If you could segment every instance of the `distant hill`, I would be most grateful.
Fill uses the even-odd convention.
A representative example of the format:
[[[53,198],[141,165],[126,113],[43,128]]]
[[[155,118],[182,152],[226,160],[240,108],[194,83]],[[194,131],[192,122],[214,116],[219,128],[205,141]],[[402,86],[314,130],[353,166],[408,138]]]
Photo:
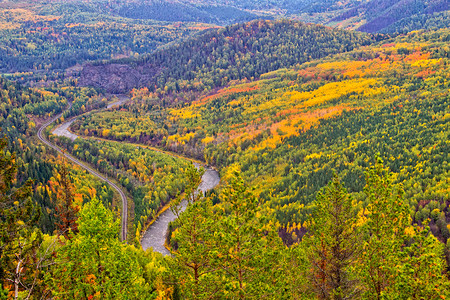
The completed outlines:
[[[171,22],[162,22],[151,20],[137,20],[113,16],[107,12],[99,11],[96,6],[88,3],[43,3],[27,1],[18,2],[0,2],[0,73],[29,72],[44,72],[48,73],[54,70],[63,70],[84,62],[102,59],[109,59],[118,57],[137,56],[151,52],[159,47],[175,40],[183,38],[212,26],[203,24]]]
[[[199,6],[182,3],[157,1],[159,2],[141,3],[131,3],[120,6],[117,10],[118,15],[129,18],[142,19],[150,19],[162,21],[198,22],[218,24],[228,24],[244,22],[260,18],[262,16],[234,7],[228,6],[203,5]]]
[[[373,33],[378,32],[390,33],[403,32],[413,29],[428,29],[449,27],[450,23],[445,15],[449,13],[449,1],[445,0],[349,0],[345,1],[329,0],[267,0],[263,1],[245,0],[208,0],[202,1],[194,0],[56,0],[49,2],[45,0],[17,0],[0,3],[0,10],[5,7],[26,8],[34,7],[53,14],[59,16],[80,21],[87,20],[85,14],[107,16],[114,18],[123,18],[142,21],[189,22],[199,22],[223,26],[260,19],[270,20],[287,18],[309,23],[322,24],[327,26]],[[114,20],[110,19],[108,23]]]
[[[427,18],[436,13],[449,10],[450,6],[449,2],[444,0],[433,0],[429,1],[421,0],[371,0],[346,11],[330,21],[335,22],[344,22],[349,20],[353,20],[353,23],[362,22],[361,26],[356,27],[357,30],[367,32],[372,32],[389,31],[394,32],[401,28],[402,20],[405,20],[413,18]],[[398,27],[394,25],[398,23]],[[448,26],[448,21],[446,23]],[[439,26],[443,27],[447,26]]]
[[[190,21],[203,22],[224,25],[247,21],[258,18],[294,18],[303,21],[368,32],[396,32],[403,31],[409,27],[401,25],[412,19],[435,19],[435,14],[449,10],[449,2],[445,0],[364,0],[360,1],[352,0],[347,1],[325,0],[314,1],[310,0],[289,0],[257,1],[245,0],[241,1],[233,0],[228,1],[214,0],[205,1],[189,0],[180,1],[146,0],[127,0],[117,2],[110,6],[112,10],[121,16],[142,19],[152,19],[166,21]],[[446,19],[438,18],[432,23],[421,22],[425,28],[439,28],[448,27],[449,23]]]
[[[322,26],[286,20],[281,21],[256,21],[207,31],[180,43],[138,59],[126,59],[86,65],[81,73],[80,84],[104,89],[110,92],[124,93],[134,87],[146,86],[151,90],[163,89],[168,93],[186,90],[207,91],[216,87],[222,86],[231,80],[249,78],[257,78],[260,74],[281,68],[289,67],[301,63],[336,53],[349,51],[361,45],[366,45],[371,43],[375,40],[374,36],[360,33],[333,29]]]
[[[416,30],[420,30],[424,29],[428,30],[431,29],[435,29],[448,28],[450,24],[450,12],[448,9],[447,11],[439,12],[431,14],[424,14],[416,15],[406,18],[400,20],[379,31],[383,33],[395,32],[404,33]]]

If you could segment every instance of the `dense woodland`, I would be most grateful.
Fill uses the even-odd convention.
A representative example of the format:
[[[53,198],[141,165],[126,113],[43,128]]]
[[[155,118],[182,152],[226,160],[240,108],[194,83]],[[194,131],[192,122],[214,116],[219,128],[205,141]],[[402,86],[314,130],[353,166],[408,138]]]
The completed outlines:
[[[81,64],[86,61],[92,61],[100,59],[109,59],[117,57],[135,57],[152,51],[161,46],[178,39],[186,37],[205,28],[205,25],[157,22],[153,20],[145,21],[116,17],[100,13],[88,4],[82,5],[77,5],[69,3],[41,5],[22,7],[13,5],[7,9],[0,9],[0,70],[5,73],[36,71],[54,71],[54,73],[64,73],[65,69]]]
[[[122,5],[115,9],[119,15],[125,17],[136,19],[150,19],[162,21],[183,22],[200,22],[214,24],[227,24],[240,23],[260,18],[260,16],[248,11],[243,10],[230,6],[225,6],[199,5],[195,6],[178,2],[173,3],[168,2],[153,1],[149,3],[131,3]]]
[[[450,7],[447,1],[443,0],[433,0],[429,1],[415,0],[398,1],[394,0],[373,0],[369,1],[364,1],[359,3],[355,6],[333,18],[332,22],[339,22],[340,26],[356,29],[365,32],[402,32],[402,23],[406,23],[415,18],[430,19],[438,23],[435,25],[441,24],[436,28],[443,27],[448,27],[448,22],[444,19],[440,19],[433,13],[438,13],[444,11],[448,11]],[[420,29],[427,29],[430,27],[420,27]]]
[[[447,225],[449,219],[447,182],[448,174],[448,84],[447,73],[448,49],[445,45],[449,35],[447,29],[437,33],[412,34],[392,41],[387,41],[326,60],[303,64],[295,68],[263,74],[258,81],[238,81],[182,108],[163,108],[164,98],[146,89],[134,91],[134,103],[119,111],[94,114],[81,120],[72,127],[78,134],[159,146],[198,158],[221,169],[239,162],[247,179],[255,184],[259,196],[266,200],[268,208],[284,226],[301,231],[317,191],[331,179],[333,170],[340,174],[345,185],[354,193],[361,193],[364,186],[364,170],[378,152],[394,172],[398,173],[397,182],[404,184],[411,207],[411,216],[420,224],[436,209],[431,225],[434,233],[446,242],[449,236]]]
[[[415,30],[428,29],[432,29],[449,28],[450,16],[448,11],[424,15],[415,15],[405,19],[400,20],[380,31],[384,33],[387,32],[406,33]]]
[[[448,152],[448,67],[449,52],[446,45],[449,36],[448,29],[435,32],[414,33],[355,50],[348,53],[264,74],[257,81],[237,80],[183,107],[170,108],[163,95],[144,89],[134,91],[132,102],[119,110],[92,114],[74,125],[73,130],[82,135],[161,146],[201,159],[224,170],[233,170],[236,163],[241,166],[239,172],[252,186],[251,193],[256,196],[259,213],[285,244],[305,255],[302,261],[289,260],[288,265],[309,264],[324,264],[299,245],[315,245],[309,238],[312,230],[315,218],[319,218],[318,203],[326,202],[319,192],[330,180],[335,191],[327,192],[348,195],[353,210],[362,210],[359,214],[348,211],[347,219],[352,220],[366,214],[371,206],[369,191],[379,193],[369,186],[368,168],[387,175],[376,161],[377,155],[393,173],[389,177],[389,184],[398,191],[394,199],[400,199],[403,206],[399,211],[393,203],[383,205],[391,214],[402,213],[404,233],[420,236],[429,249],[448,244],[449,233]],[[221,205],[226,202],[226,189],[212,193],[210,200],[193,205],[191,219],[183,220],[183,214],[172,226],[170,243],[180,254],[178,263],[184,265],[184,274],[192,274],[192,281],[184,280],[187,295],[206,295],[224,293],[221,297],[237,297],[232,290],[223,289],[228,275],[236,288],[240,283],[227,268],[224,275],[215,266],[224,266],[219,250],[227,238],[220,240],[212,233],[215,229],[220,237],[225,226],[213,227],[221,223],[211,216],[220,217]],[[352,282],[365,282],[366,286],[346,286],[346,293],[354,292],[354,297],[368,298],[376,293],[403,293],[407,275],[391,275],[399,280],[397,288],[395,281],[379,282],[370,289],[372,270],[351,269]],[[316,293],[328,298],[332,292],[328,289],[334,275],[324,272],[317,274],[323,281],[314,280],[294,290],[307,298]],[[379,250],[378,257],[383,257],[393,248],[378,248],[386,242],[379,240],[366,242]],[[185,234],[193,234],[189,227],[199,223],[205,224],[190,241]],[[248,297],[264,290],[253,291],[247,282],[240,292]],[[266,284],[278,267],[269,265],[260,267],[272,271],[263,275]],[[264,293],[281,293],[273,281]],[[352,246],[357,243],[350,238],[362,238],[368,232],[348,236]],[[257,243],[280,243],[276,234],[273,240],[262,240]],[[361,254],[347,249],[349,259]],[[316,255],[323,258],[324,249],[316,249]],[[405,255],[401,257],[422,257],[419,253]],[[362,265],[381,266],[376,262],[366,262]],[[440,254],[440,258],[448,257],[448,249]],[[195,269],[210,263],[211,269]],[[258,282],[257,275],[245,277]],[[443,260],[432,265],[443,267]],[[311,278],[306,271],[301,276]],[[343,193],[341,183],[348,189]],[[435,238],[434,246],[428,243]],[[348,266],[357,264],[353,260]],[[332,176],[338,174],[339,180]]]
[[[23,184],[29,179],[33,179],[33,201],[43,210],[39,221],[40,227],[44,232],[52,232],[55,228],[54,219],[56,200],[50,182],[59,182],[54,177],[58,169],[65,163],[42,144],[38,143],[36,135],[37,127],[41,125],[43,119],[61,112],[67,104],[66,98],[48,91],[30,89],[1,78],[0,79],[1,105],[1,135],[8,137],[8,144],[7,153],[14,153],[19,175],[13,183],[15,187]],[[77,194],[82,195],[83,201],[87,201],[93,193],[89,190],[97,190],[100,198],[106,204],[112,201],[112,191],[108,186],[96,181],[91,175],[87,174],[79,168],[73,168],[74,182],[77,189]],[[83,97],[83,92],[79,90],[75,93],[79,99]]]
[[[153,20],[175,22],[199,22],[219,25],[223,26],[258,19],[273,19],[286,18],[293,19],[346,29],[352,29],[367,32],[387,32],[392,33],[405,31],[404,24],[409,23],[413,20],[431,20],[418,29],[440,28],[449,26],[448,20],[441,18],[438,14],[449,10],[448,0],[407,0],[403,1],[389,0],[338,1],[334,0],[289,0],[253,1],[249,0],[239,1],[222,1],[214,0],[202,1],[194,0],[172,1],[148,0],[120,0],[116,1],[96,0],[91,0],[80,3],[58,0],[51,3],[61,3],[65,6],[71,7],[69,11],[77,11],[81,8],[86,11],[138,20]],[[41,0],[36,3],[47,3]],[[19,3],[28,1],[18,0]]]
[[[405,15],[385,31],[405,31],[396,37],[345,31],[294,21],[257,21],[220,28],[208,24],[162,23],[135,15],[124,18],[117,15],[139,10],[139,3],[129,0],[51,3],[15,1],[0,5],[0,59],[2,75],[0,84],[0,299],[450,299],[450,280],[450,144],[450,76],[449,29],[406,32],[413,28],[446,27],[446,3],[438,1],[415,2],[417,12],[410,18]],[[75,64],[124,55],[128,58],[111,62],[158,69],[149,85],[129,91],[130,101],[117,107],[105,108],[117,98],[96,88],[78,86],[78,72],[59,72]],[[328,21],[342,13],[359,13],[354,22],[383,16],[371,10],[373,2],[305,1],[287,11],[291,1],[227,1],[230,12],[240,11],[244,17],[263,11],[268,15],[292,13],[317,18],[328,12]],[[37,130],[48,120],[62,112],[61,116],[44,134],[53,143],[119,184],[128,198],[128,239],[120,241],[120,198],[110,186],[57,154],[37,139]],[[140,236],[157,214],[170,207],[178,218],[170,224],[166,245],[173,255],[164,257],[151,249],[142,251]],[[206,195],[196,192],[204,170],[193,167],[192,159],[200,160],[220,170],[221,184]],[[189,7],[191,17],[201,9],[218,9],[218,0],[174,2],[170,5]],[[78,118],[69,129],[80,137],[74,140],[52,134],[54,127],[73,117]],[[106,66],[112,61],[101,60],[90,66]],[[341,27],[352,26],[343,19],[336,18]],[[183,199],[189,201],[185,212],[179,207]],[[422,13],[437,13],[425,22]],[[223,15],[219,19],[225,24],[230,16]],[[141,56],[164,44],[165,48]],[[144,5],[164,4],[149,0]],[[192,38],[186,36],[206,29]]]
[[[162,208],[184,191],[186,184],[184,174],[189,164],[184,160],[151,150],[143,148],[139,148],[135,145],[121,144],[112,142],[78,139],[74,142],[67,140],[58,142],[74,156],[96,167],[96,169],[112,178],[116,178],[119,183],[132,195],[134,208],[134,228],[140,231],[158,212]]]
[[[142,83],[151,91],[155,91],[159,96],[172,95],[172,102],[189,102],[196,98],[199,93],[209,92],[215,88],[223,86],[234,80],[248,79],[252,80],[267,72],[295,65],[332,54],[349,51],[359,46],[368,44],[385,37],[378,35],[372,35],[340,30],[333,30],[327,27],[287,20],[275,21],[258,21],[234,25],[223,28],[209,30],[185,41],[175,46],[165,48],[137,59],[128,58],[113,61],[114,64],[128,64],[138,69],[144,68],[146,73],[156,73],[151,78],[143,79]],[[89,80],[84,69],[80,79],[85,85],[91,85],[104,90],[107,84]],[[111,65],[111,61],[96,62],[98,77],[106,71],[105,67]],[[110,72],[109,77],[126,77],[127,73]]]

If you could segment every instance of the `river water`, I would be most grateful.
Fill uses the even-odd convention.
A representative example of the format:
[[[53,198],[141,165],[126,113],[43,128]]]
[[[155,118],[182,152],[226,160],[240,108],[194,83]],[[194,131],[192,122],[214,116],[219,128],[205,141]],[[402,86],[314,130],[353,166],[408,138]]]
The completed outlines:
[[[107,109],[109,109],[113,107],[117,107],[129,101],[131,99],[128,96],[124,95],[118,95],[116,96],[118,100],[114,102],[107,105]]]
[[[155,222],[151,225],[145,233],[141,241],[141,245],[144,250],[152,247],[154,251],[161,253],[164,255],[170,255],[170,253],[164,246],[165,241],[168,230],[168,224],[176,219],[176,217],[172,211],[168,209],[157,218]],[[213,169],[207,168],[202,178],[202,182],[199,186],[199,190],[200,190],[204,193],[218,185],[220,181],[219,173]],[[182,204],[182,212],[186,208],[187,202],[183,200]],[[195,164],[198,169],[199,165]]]

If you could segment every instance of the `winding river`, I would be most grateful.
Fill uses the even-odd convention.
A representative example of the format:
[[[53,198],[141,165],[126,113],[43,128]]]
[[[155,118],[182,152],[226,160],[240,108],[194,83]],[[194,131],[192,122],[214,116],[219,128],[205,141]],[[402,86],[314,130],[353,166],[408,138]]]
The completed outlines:
[[[158,217],[152,225],[148,229],[145,233],[141,241],[141,245],[144,250],[153,247],[154,251],[161,253],[165,255],[170,255],[170,253],[165,247],[165,241],[167,234],[168,228],[168,224],[176,219],[176,215],[169,209],[168,209]],[[213,188],[219,184],[220,178],[218,172],[210,168],[206,168],[202,180],[201,184],[199,186],[199,190],[205,192]],[[181,203],[183,212],[186,207],[187,201],[184,201]],[[198,169],[201,165],[194,163]]]
[[[175,220],[177,218],[169,208],[168,210],[159,215],[153,224],[146,231],[141,241],[141,245],[144,250],[151,248],[155,251],[163,254],[164,255],[170,255],[170,252],[165,247],[165,241],[169,223]],[[213,188],[219,184],[220,180],[219,173],[215,170],[196,163],[193,164],[198,168],[201,167],[205,167],[205,172],[202,178],[202,181],[198,188],[201,192],[205,192]],[[62,123],[61,125],[54,129],[52,133],[58,136],[65,136],[73,140],[79,137],[68,130],[70,126],[77,118]],[[119,100],[108,105],[107,109],[120,105],[129,100],[129,98],[125,96],[119,96]],[[110,184],[109,180],[104,180],[106,178],[95,172],[90,172],[101,179],[106,181]],[[86,169],[86,166],[77,160],[73,158],[71,160],[75,163],[80,165]],[[42,130],[58,118],[59,116],[43,126]],[[182,212],[186,207],[186,201],[182,201]],[[122,222],[126,221],[126,217],[123,216]],[[123,232],[123,236],[125,236],[127,232]],[[46,144],[50,144],[47,140]],[[167,155],[171,155],[166,153],[165,153]]]

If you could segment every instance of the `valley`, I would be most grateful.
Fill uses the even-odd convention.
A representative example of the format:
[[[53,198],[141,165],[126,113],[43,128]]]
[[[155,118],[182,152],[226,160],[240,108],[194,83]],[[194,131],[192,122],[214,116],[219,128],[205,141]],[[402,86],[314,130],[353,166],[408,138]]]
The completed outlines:
[[[429,38],[424,34],[416,37],[420,44],[411,37],[409,43],[386,41],[322,61],[302,64],[292,68],[262,74],[259,80],[236,80],[224,88],[215,91],[181,108],[158,109],[155,98],[162,98],[169,102],[172,96],[166,96],[145,89],[134,91],[132,105],[112,114],[93,114],[75,126],[77,132],[101,137],[106,129],[110,139],[155,145],[204,160],[209,164],[223,169],[238,162],[248,180],[255,183],[259,196],[266,200],[268,210],[277,214],[278,220],[286,227],[305,222],[305,218],[297,212],[304,210],[306,215],[318,189],[331,179],[332,170],[343,172],[344,182],[355,194],[362,191],[364,180],[363,170],[370,159],[365,153],[373,147],[372,157],[378,152],[384,160],[403,175],[398,178],[409,186],[425,174],[409,168],[407,161],[411,157],[404,144],[404,136],[409,134],[403,124],[413,123],[413,129],[420,124],[420,120],[433,119],[433,126],[414,129],[426,131],[420,134],[429,138],[428,142],[411,139],[407,141],[439,149],[435,153],[447,153],[448,145],[438,137],[448,134],[445,128],[448,97],[446,67],[447,56],[443,40],[448,33],[443,31],[438,39]],[[448,169],[445,165],[430,172],[439,174],[434,191],[428,187],[429,198],[444,196]],[[376,124],[393,122],[389,114],[393,114],[400,131],[384,129]],[[423,108],[419,119],[412,117],[414,108],[433,106],[433,111]],[[433,155],[421,153],[416,155],[424,166]],[[271,189],[283,194],[281,202],[278,193],[274,204],[268,194]],[[421,202],[411,190],[412,204],[411,210],[417,210],[416,203]],[[393,148],[376,148],[380,143],[395,144]],[[300,182],[308,183],[309,189],[298,190]],[[353,153],[360,148],[364,149],[356,161]],[[155,101],[151,112],[144,113],[151,101]],[[344,133],[340,124],[344,118],[348,122]],[[127,124],[138,124],[145,127],[138,130]],[[134,118],[130,112],[140,111],[138,119]],[[371,135],[366,126],[373,126],[375,134]],[[320,132],[324,139],[311,139]],[[294,230],[302,231],[301,226],[294,225]]]
[[[87,166],[69,154],[65,153],[62,149],[55,145],[51,143],[44,137],[43,133],[49,125],[50,125],[62,116],[63,113],[61,113],[43,125],[39,128],[38,135],[39,140],[41,141],[49,147],[54,149],[60,154],[75,164],[86,170],[93,175],[101,180],[106,182],[110,186],[120,195],[122,201],[122,205],[121,240],[127,240],[128,214],[127,210],[128,208],[128,203],[127,198],[124,192],[114,183],[106,177],[100,174],[89,166]],[[60,126],[54,131],[56,136],[64,136],[74,140],[78,137],[67,130],[67,129],[73,121],[70,121]],[[71,106],[70,104],[69,108],[70,110]]]
[[[166,210],[159,214],[143,235],[141,242],[142,247],[145,250],[151,247],[156,251],[165,255],[171,254],[165,247],[167,231],[170,222],[174,221],[176,217],[172,211],[166,207]],[[112,182],[106,177],[98,173],[88,166],[67,153],[63,153],[60,148],[48,142],[42,134],[49,125],[61,117],[62,113],[49,121],[40,128],[38,134],[39,139],[45,144],[59,152],[74,163],[85,169],[101,180],[106,182],[119,193],[122,199],[122,239],[127,241],[126,230],[128,227],[128,214],[127,210],[128,206],[127,197],[123,191],[116,184]],[[204,193],[218,185],[220,180],[218,172],[210,168],[207,168],[198,189]],[[72,124],[78,117],[72,119],[61,124],[52,131],[52,134],[69,138],[73,141],[77,138],[82,138],[73,133],[68,130]],[[107,109],[121,105],[131,100],[127,97],[122,95],[118,97],[120,99],[107,105]],[[186,208],[186,202],[181,203],[182,211]],[[195,162],[196,168],[206,167]],[[155,150],[166,155],[172,155],[172,154]]]
[[[450,54],[449,3],[439,0],[398,1],[384,0],[344,1],[318,0],[258,1],[131,0],[45,1],[10,0],[0,3],[0,299],[450,299]]]

